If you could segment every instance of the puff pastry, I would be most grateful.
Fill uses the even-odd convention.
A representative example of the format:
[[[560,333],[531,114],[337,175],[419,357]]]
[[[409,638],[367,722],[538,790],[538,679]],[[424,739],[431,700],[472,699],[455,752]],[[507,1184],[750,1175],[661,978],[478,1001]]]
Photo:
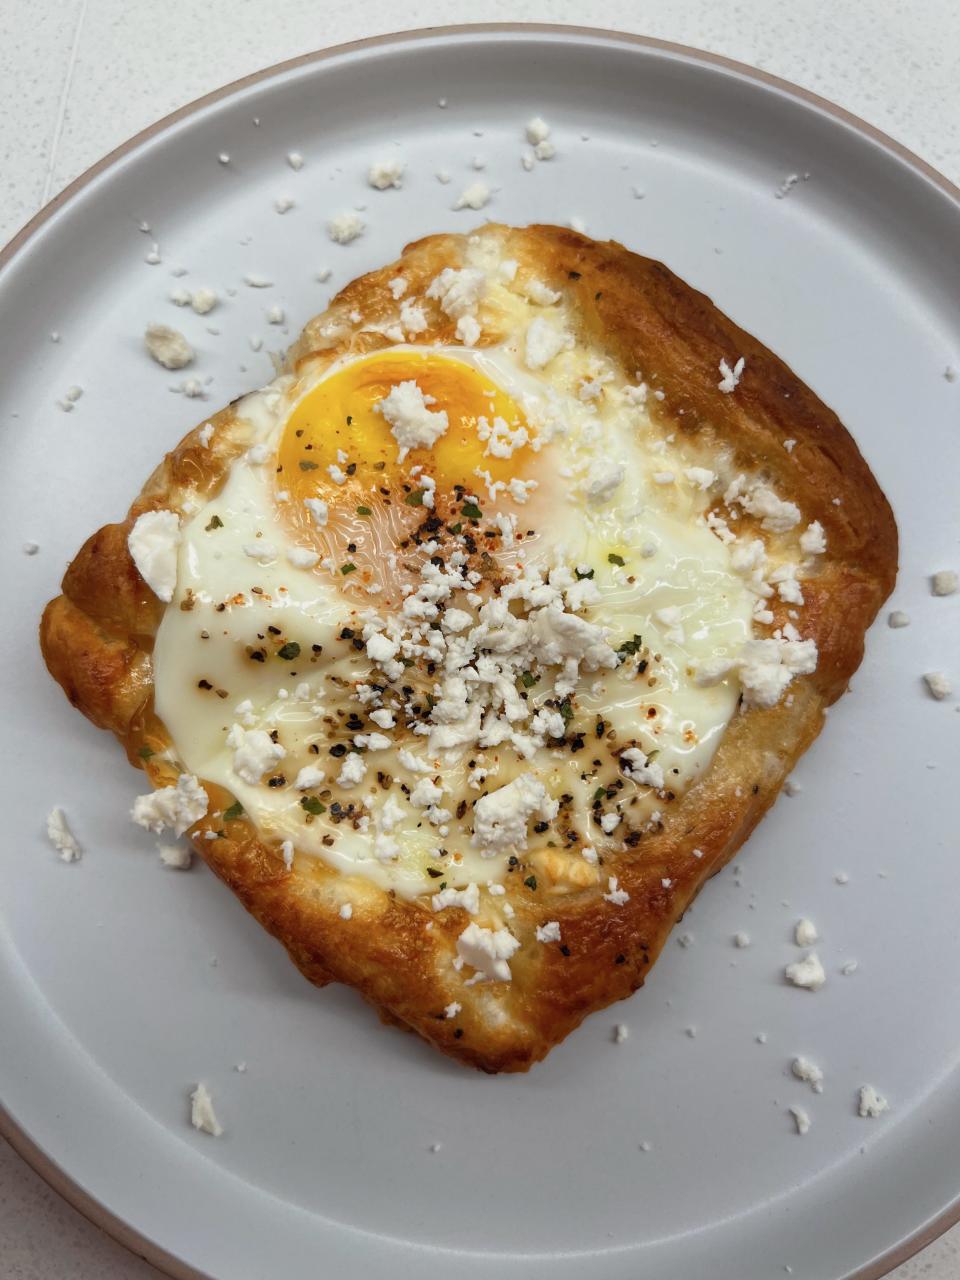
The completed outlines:
[[[455,344],[464,334],[453,315],[428,298],[430,285],[445,268],[459,269],[479,245],[560,297],[573,336],[631,379],[640,368],[651,390],[647,409],[655,427],[722,475],[758,478],[820,528],[826,546],[802,578],[802,634],[817,644],[816,669],[789,683],[789,695],[770,705],[744,705],[729,721],[707,770],[666,804],[638,839],[610,843],[598,865],[548,847],[506,884],[510,935],[517,941],[507,967],[509,979],[468,982],[461,940],[476,918],[459,906],[437,912],[425,896],[406,898],[363,876],[350,876],[316,856],[290,858],[235,807],[233,792],[207,780],[208,810],[187,832],[197,852],[286,950],[303,974],[318,986],[334,981],[353,985],[388,1021],[413,1030],[443,1053],[486,1072],[525,1071],[570,1033],[587,1014],[628,996],[644,983],[670,931],[701,888],[738,850],[777,796],[788,774],[823,726],[825,709],[842,694],[863,656],[865,633],[895,582],[898,536],[890,507],[851,437],[837,418],[779,359],[662,264],[557,226],[486,226],[472,236],[434,235],[409,246],[398,261],[352,282],[307,326],[286,357],[285,373],[296,379],[341,357],[385,348],[400,305],[391,281],[404,277],[408,296],[421,299],[427,323],[418,344]],[[154,509],[186,513],[216,494],[245,448],[239,405],[226,407],[184,438],[160,463],[122,521],[94,532],[68,567],[59,596],[44,611],[40,634],[45,663],[72,703],[95,724],[116,734],[134,765],[159,789],[177,781],[177,748],[154,710],[152,650],[166,606],[140,576],[127,543],[137,517]],[[761,508],[738,505],[735,492],[724,509],[740,537],[771,541]],[[498,342],[497,316],[480,309],[479,347]],[[791,606],[774,595],[776,625],[787,626]]]

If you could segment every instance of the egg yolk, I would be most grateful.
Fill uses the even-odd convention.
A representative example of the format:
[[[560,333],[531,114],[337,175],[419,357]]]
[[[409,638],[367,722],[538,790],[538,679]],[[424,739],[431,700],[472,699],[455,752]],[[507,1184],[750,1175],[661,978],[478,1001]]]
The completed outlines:
[[[347,541],[363,558],[370,528],[377,526],[380,549],[398,541],[424,517],[422,474],[436,481],[435,511],[443,519],[457,514],[466,494],[485,498],[487,490],[477,471],[486,471],[493,482],[521,478],[532,469],[533,449],[519,444],[506,459],[486,452],[487,444],[478,431],[482,420],[503,419],[511,431],[528,427],[522,411],[511,397],[468,363],[430,353],[391,352],[360,359],[322,381],[299,401],[287,422],[278,453],[277,488],[290,495],[284,510],[296,530],[335,555]],[[400,383],[415,381],[432,411],[446,411],[448,428],[430,448],[414,448],[400,464],[398,443],[377,405]],[[327,505],[327,522],[319,530],[312,523],[304,499],[319,498]]]

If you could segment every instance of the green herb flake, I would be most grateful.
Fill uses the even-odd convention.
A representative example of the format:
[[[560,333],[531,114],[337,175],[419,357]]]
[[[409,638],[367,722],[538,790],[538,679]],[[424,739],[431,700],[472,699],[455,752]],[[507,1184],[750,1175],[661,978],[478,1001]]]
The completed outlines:
[[[240,819],[244,814],[244,810],[242,805],[239,801],[235,801],[227,810],[225,810],[223,816],[225,821],[232,821]]]
[[[451,534],[455,536],[460,534],[463,527],[462,522],[458,522],[453,525],[447,527]]]
[[[521,681],[524,687],[529,689],[538,683],[539,678],[529,671],[523,671],[521,674]]]
[[[471,519],[478,519],[482,518],[482,510],[476,503],[466,502],[461,509],[461,514]]]
[[[224,524],[222,520],[218,515],[214,514],[211,518],[209,522],[205,527],[205,531],[211,531],[215,529],[224,527]]]
[[[363,516],[368,516],[372,515],[372,509],[367,506],[361,505],[356,507],[356,514]]]
[[[340,571],[343,576],[346,576],[356,571],[356,565],[351,562],[347,562],[340,566]]]
[[[310,460],[299,460],[299,469],[304,472],[318,469],[318,464]]]
[[[423,506],[423,501],[425,489],[418,489],[408,493],[404,499],[405,504],[414,507]]]
[[[562,719],[566,725],[573,719],[574,713],[572,705],[569,699],[564,699],[561,703],[559,709]]]
[[[147,760],[154,756],[155,752],[152,748],[146,745],[144,745],[139,748],[138,753],[139,757],[144,760]]]
[[[326,807],[320,800],[315,797],[306,795],[301,797],[300,803],[302,808],[311,815],[318,816],[326,812]]]
[[[625,561],[623,557],[616,553],[610,553],[607,558],[609,563],[616,565],[621,567],[625,565]]]
[[[523,882],[525,886],[535,891],[537,888],[537,881],[535,875],[529,875]]]
[[[642,649],[642,637],[635,633],[632,639],[624,642],[619,646],[617,652],[622,655],[635,655]]]
[[[594,805],[600,802],[606,795],[606,786],[599,786],[595,791],[593,795],[592,802]]]
[[[300,654],[301,650],[299,644],[294,641],[287,641],[277,652],[277,656],[282,659],[288,661],[296,659]]]

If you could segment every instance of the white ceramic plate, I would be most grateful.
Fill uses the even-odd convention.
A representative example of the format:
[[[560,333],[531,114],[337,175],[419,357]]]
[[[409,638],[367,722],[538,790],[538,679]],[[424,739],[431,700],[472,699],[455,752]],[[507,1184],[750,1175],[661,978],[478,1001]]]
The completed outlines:
[[[947,184],[864,127],[785,85],[693,52],[597,32],[510,29],[449,31],[371,42],[305,59],[219,93],[147,133],[83,180],[8,251],[0,279],[4,627],[0,631],[4,837],[0,865],[3,1030],[0,1078],[11,1137],[91,1213],[178,1274],[304,1277],[570,1276],[740,1279],[877,1275],[956,1214],[960,1104],[960,860],[957,847],[957,705],[924,695],[921,672],[956,666],[960,598],[932,600],[925,575],[957,560],[960,388],[943,371],[960,363],[960,203]],[[284,306],[291,335],[341,285],[428,231],[468,228],[475,215],[450,211],[478,153],[497,192],[486,213],[509,222],[584,220],[589,231],[663,260],[781,355],[847,422],[895,505],[904,545],[896,603],[912,614],[910,630],[873,629],[864,666],[798,773],[802,794],[781,800],[736,864],[709,885],[684,925],[694,944],[670,943],[647,987],[627,1004],[594,1017],[527,1077],[484,1078],[451,1064],[413,1038],[385,1028],[349,990],[315,991],[207,871],[169,872],[125,814],[141,785],[113,741],[72,712],[40,663],[35,624],[70,555],[91,529],[120,515],[158,458],[202,414],[141,351],[144,323],[159,317],[188,332],[214,407],[271,376],[266,350],[288,336],[264,320],[268,304]],[[816,996],[783,985],[799,915],[815,919],[830,980]],[[524,121],[538,111],[552,123],[559,155],[528,174],[519,166]],[[64,805],[86,850],[80,864],[63,865],[41,835],[52,804]],[[189,1129],[186,1091],[199,1078],[209,1084],[227,1132],[218,1142]],[[167,299],[181,265],[184,285],[213,284],[226,301],[206,319],[176,310]],[[357,202],[367,205],[368,232],[346,249],[326,239],[324,220]],[[404,190],[376,193],[363,181],[369,161],[398,152],[409,165]],[[797,1052],[823,1065],[827,1086],[819,1098],[788,1074]],[[892,1103],[879,1121],[857,1117],[860,1084],[873,1083]],[[814,1123],[802,1140],[785,1108],[802,1104]],[[69,415],[55,405],[71,383],[85,392]],[[788,173],[810,174],[782,199],[775,195]],[[247,271],[276,282],[270,290],[242,286]],[[610,1042],[617,1021],[632,1028],[626,1045]],[[279,217],[273,200],[288,194],[297,207]],[[300,173],[284,161],[292,148],[307,157]],[[750,932],[749,949],[732,947],[735,930]],[[156,239],[163,263],[143,261]]]

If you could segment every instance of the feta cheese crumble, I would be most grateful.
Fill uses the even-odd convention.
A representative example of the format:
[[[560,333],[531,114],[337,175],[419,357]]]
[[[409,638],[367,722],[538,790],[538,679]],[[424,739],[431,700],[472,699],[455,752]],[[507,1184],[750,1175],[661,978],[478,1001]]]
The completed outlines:
[[[178,837],[207,814],[209,801],[206,792],[194,775],[184,773],[178,777],[176,785],[161,788],[136,798],[130,815],[136,824],[156,834],[160,834],[169,826]]]
[[[468,185],[461,193],[452,207],[456,211],[467,209],[477,211],[484,207],[491,199],[492,191],[486,183],[478,180]]]
[[[806,1110],[798,1106],[790,1106],[788,1109],[794,1121],[797,1134],[804,1137],[808,1132],[811,1126],[811,1121],[809,1115]]]
[[[171,602],[176,587],[177,577],[178,549],[181,541],[180,518],[177,513],[167,510],[147,511],[139,516],[132,527],[127,540],[128,550],[141,577],[160,600],[166,603]]]
[[[512,976],[508,961],[520,947],[520,941],[505,928],[493,930],[471,922],[458,938],[456,946],[458,956],[462,962],[468,964],[487,980],[510,981]]]
[[[223,1130],[215,1114],[211,1097],[205,1085],[201,1082],[196,1085],[190,1096],[191,1109],[190,1114],[190,1120],[193,1127],[213,1137],[222,1136]]]
[[[858,1115],[863,1118],[877,1118],[889,1109],[889,1103],[872,1085],[866,1084],[860,1087],[858,1097]]]
[[[61,808],[56,807],[51,810],[46,820],[46,831],[48,839],[61,858],[65,862],[73,862],[79,860],[81,856],[81,848],[73,833]]]
[[[717,385],[719,391],[726,394],[732,393],[739,384],[745,364],[745,357],[740,357],[731,368],[725,358],[721,358],[719,365],[719,370],[721,378]]]
[[[374,411],[382,415],[390,426],[391,431],[399,446],[398,462],[402,462],[412,449],[431,448],[448,429],[448,417],[445,410],[433,411],[427,407],[435,402],[434,397],[424,394],[415,381],[411,380],[399,383],[381,400],[374,405]]]
[[[924,674],[923,679],[931,696],[938,701],[947,699],[952,692],[951,682],[943,672],[930,672]]]
[[[794,939],[797,946],[804,947],[809,947],[816,943],[819,939],[819,935],[814,922],[807,918],[802,918],[795,924],[794,935]]]
[[[405,164],[396,157],[375,162],[370,166],[367,176],[368,185],[381,192],[391,188],[401,188]]]
[[[793,985],[799,988],[815,992],[822,988],[826,980],[826,974],[822,964],[816,952],[812,951],[799,961],[786,965],[784,972],[786,979]]]
[[[366,224],[359,214],[353,211],[345,211],[328,220],[327,227],[329,238],[334,242],[341,245],[347,245],[362,235]]]
[[[819,1066],[803,1056],[796,1056],[791,1063],[791,1071],[795,1078],[810,1085],[813,1092],[818,1094],[823,1092],[823,1071]]]
[[[190,364],[194,358],[193,349],[182,333],[165,325],[157,323],[149,323],[144,332],[144,344],[148,353],[157,363],[170,370],[180,369]]]

